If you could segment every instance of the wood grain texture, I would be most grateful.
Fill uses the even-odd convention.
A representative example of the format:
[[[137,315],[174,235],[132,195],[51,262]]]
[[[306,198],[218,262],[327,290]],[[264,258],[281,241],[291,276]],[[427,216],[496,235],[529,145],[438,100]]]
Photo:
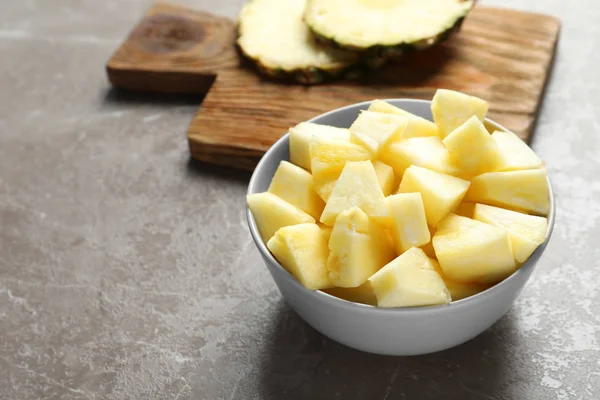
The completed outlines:
[[[481,97],[490,103],[489,117],[512,130],[526,141],[530,139],[554,55],[560,27],[559,21],[553,17],[504,9],[476,6],[466,19],[460,32],[444,44],[410,56],[371,75],[354,81],[342,81],[310,87],[268,81],[253,70],[240,65],[234,46],[235,28],[233,21],[184,8],[158,4],[152,8],[109,62],[107,67],[112,84],[130,89],[176,93],[208,93],[188,129],[189,146],[192,157],[205,162],[251,170],[270,145],[288,131],[289,127],[327,111],[354,103],[379,98],[412,98],[431,99],[437,88],[454,89]],[[171,24],[162,23],[169,28],[155,29],[166,18]]]
[[[218,71],[239,67],[239,60],[235,49],[232,45],[236,37],[235,25],[231,20],[213,15],[208,13],[166,3],[157,3],[148,10],[142,19],[108,61],[106,66],[108,78],[113,85],[124,89],[163,93],[205,93],[210,89]]]

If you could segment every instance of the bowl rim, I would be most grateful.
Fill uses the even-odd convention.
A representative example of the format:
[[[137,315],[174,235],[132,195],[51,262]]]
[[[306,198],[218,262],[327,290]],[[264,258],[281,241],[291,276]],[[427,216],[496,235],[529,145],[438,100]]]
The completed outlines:
[[[548,225],[545,239],[543,243],[539,245],[526,262],[508,277],[479,293],[447,304],[415,307],[403,307],[387,308],[349,301],[329,294],[321,290],[310,290],[306,288],[284,268],[270,252],[260,236],[253,216],[246,201],[246,217],[251,236],[263,258],[272,263],[283,275],[288,282],[295,286],[306,295],[315,296],[324,301],[331,302],[339,306],[354,308],[359,311],[382,313],[415,313],[448,312],[454,309],[468,306],[484,298],[493,296],[511,281],[517,280],[522,275],[532,273],[537,263],[551,239],[555,222],[555,197],[550,179],[547,177],[550,207],[548,215]],[[269,155],[289,140],[289,131],[269,147],[256,166],[250,179],[246,194],[258,193],[255,189],[260,171],[266,163]],[[386,99],[376,99],[352,104],[328,111],[312,118],[305,122],[313,122],[326,116],[341,112],[347,109],[366,106],[377,100],[388,102],[406,102],[426,104],[431,104],[430,100],[403,98],[390,98]],[[485,121],[499,130],[510,131],[505,127],[486,117]]]

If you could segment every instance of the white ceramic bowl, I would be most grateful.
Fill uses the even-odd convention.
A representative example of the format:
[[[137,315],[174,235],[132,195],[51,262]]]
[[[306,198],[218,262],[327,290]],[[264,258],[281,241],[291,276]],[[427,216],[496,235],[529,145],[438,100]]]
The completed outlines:
[[[253,217],[248,209],[247,214],[250,231],[266,265],[285,300],[309,325],[335,341],[356,349],[373,353],[389,355],[417,355],[439,351],[453,347],[472,339],[490,327],[507,312],[522,290],[550,240],[554,224],[555,205],[551,185],[550,190],[550,210],[546,240],[536,250],[522,267],[509,277],[489,289],[474,296],[445,305],[410,308],[382,308],[346,301],[319,291],[312,291],[305,288],[277,262],[261,239]],[[269,149],[255,169],[249,184],[248,194],[266,191],[280,161],[289,159],[289,134],[286,134]],[[364,102],[335,110],[316,117],[311,122],[341,127],[349,127],[361,110],[367,109],[371,102]],[[408,99],[385,100],[421,117],[432,120],[429,101]],[[501,131],[506,129],[487,119],[487,124]]]

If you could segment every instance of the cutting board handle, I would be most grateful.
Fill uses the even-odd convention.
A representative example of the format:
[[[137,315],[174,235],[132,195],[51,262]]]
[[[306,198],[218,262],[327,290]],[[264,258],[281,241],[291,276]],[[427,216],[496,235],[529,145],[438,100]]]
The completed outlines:
[[[231,20],[204,12],[165,3],[157,3],[151,7],[107,63],[106,67],[109,80],[114,86],[130,90],[163,93],[204,94],[208,92],[219,72],[239,67],[239,60],[235,47],[235,27]]]

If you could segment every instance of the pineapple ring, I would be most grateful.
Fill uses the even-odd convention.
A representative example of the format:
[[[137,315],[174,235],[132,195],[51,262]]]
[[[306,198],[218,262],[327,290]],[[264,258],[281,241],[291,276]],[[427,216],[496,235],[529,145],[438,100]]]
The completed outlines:
[[[341,73],[354,63],[356,58],[354,54],[326,47],[316,41],[302,19],[307,0],[252,0],[243,6],[238,19],[238,30],[239,34],[237,43],[242,53],[257,66],[260,71],[272,77],[279,78],[291,77],[302,83],[317,83],[331,76]]]
[[[304,16],[307,24],[317,35],[341,47],[361,51],[377,46],[390,49],[400,45],[413,45],[419,49],[428,47],[442,40],[459,25],[474,5],[473,0],[308,0],[307,7]]]

